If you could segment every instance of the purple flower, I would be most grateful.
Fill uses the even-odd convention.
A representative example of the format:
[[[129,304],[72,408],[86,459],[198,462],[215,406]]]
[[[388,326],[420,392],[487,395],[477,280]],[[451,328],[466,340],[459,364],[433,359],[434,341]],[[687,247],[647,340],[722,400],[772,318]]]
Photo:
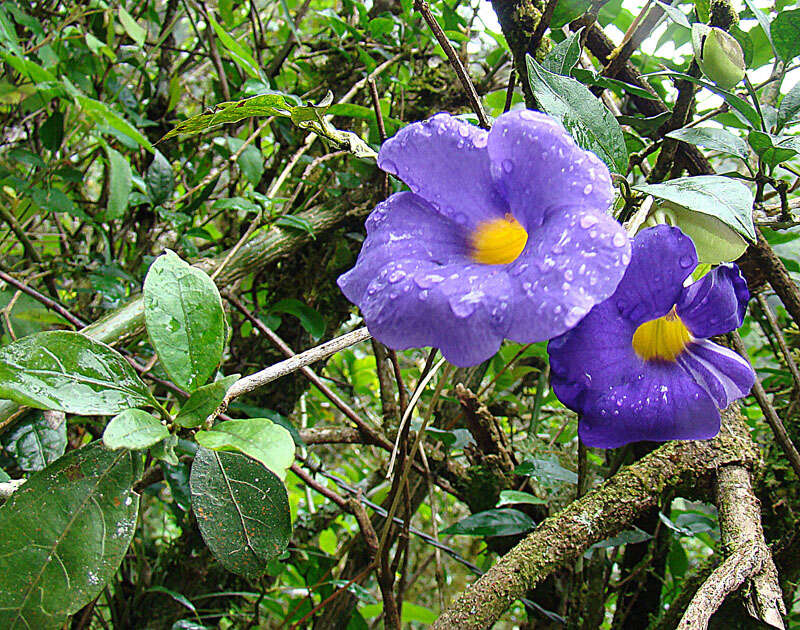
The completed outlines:
[[[337,280],[346,297],[359,306],[368,328],[375,338],[395,349],[426,346],[438,347],[449,361],[460,366],[474,365],[494,355],[505,337],[523,343],[549,339],[573,327],[593,306],[610,295],[620,281],[630,257],[630,242],[620,225],[605,213],[614,195],[607,167],[593,154],[578,147],[557,121],[542,114],[525,110],[502,114],[488,132],[443,113],[406,127],[381,147],[378,166],[403,180],[412,191],[397,193],[378,205],[366,222],[367,236],[355,267]]]
[[[575,328],[549,343],[553,391],[564,404],[580,414],[579,435],[588,446],[610,448],[640,440],[706,439],[718,434],[720,423],[719,410],[748,393],[756,378],[749,363],[733,351],[714,343],[707,338],[734,330],[742,324],[749,295],[745,281],[735,265],[719,266],[696,282],[683,286],[698,262],[693,242],[676,227],[658,226],[641,231],[634,239],[630,264],[612,297],[595,307]]]

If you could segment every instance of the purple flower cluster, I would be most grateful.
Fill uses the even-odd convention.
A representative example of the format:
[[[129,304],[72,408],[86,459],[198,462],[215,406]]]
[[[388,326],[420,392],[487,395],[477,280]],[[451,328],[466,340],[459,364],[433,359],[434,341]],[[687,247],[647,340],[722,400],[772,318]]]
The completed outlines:
[[[679,229],[662,226],[645,230],[632,243],[621,226],[606,213],[614,196],[607,167],[592,153],[579,148],[559,123],[540,113],[524,110],[502,114],[488,132],[444,113],[406,127],[381,147],[378,166],[405,182],[411,191],[396,193],[377,206],[366,222],[367,236],[355,266],[337,280],[344,294],[359,307],[372,336],[394,349],[434,345],[456,366],[474,365],[494,355],[505,338],[524,343],[549,340],[553,386],[560,401],[580,414],[580,436],[589,446],[612,447],[638,440],[699,439],[714,436],[719,428],[719,410],[748,392],[755,376],[748,362],[707,338],[740,327],[749,295],[736,266],[721,266],[697,282],[683,286],[698,262],[693,243]]]

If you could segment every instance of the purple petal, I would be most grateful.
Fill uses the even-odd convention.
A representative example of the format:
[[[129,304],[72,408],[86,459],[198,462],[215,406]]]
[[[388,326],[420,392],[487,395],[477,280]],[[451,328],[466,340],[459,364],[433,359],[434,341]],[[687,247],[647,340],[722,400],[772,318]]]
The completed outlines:
[[[402,179],[413,192],[421,196],[444,215],[471,229],[481,222],[502,217],[509,212],[508,206],[499,194],[491,178],[487,149],[487,132],[442,112],[425,121],[408,125],[382,145],[378,158],[378,167]]]
[[[531,233],[543,222],[545,213],[553,206],[562,204],[564,199],[571,199],[583,207],[606,211],[613,200],[613,189],[607,167],[596,155],[577,146],[571,137],[556,120],[541,113],[528,110],[507,112],[497,119],[489,135],[488,149],[492,164],[492,175],[518,221]]]
[[[677,359],[682,368],[706,390],[719,408],[725,408],[732,402],[747,395],[754,383],[755,374],[749,362],[733,351],[705,339],[692,342]]]
[[[421,198],[409,192],[401,192],[393,195],[377,206],[366,221],[367,235],[354,268],[340,277],[337,282],[347,298],[354,303],[360,303],[368,285],[376,276],[378,271],[390,261],[412,259],[448,264],[465,258],[467,254],[466,238],[461,227],[440,215]]]
[[[645,372],[641,379],[616,386],[610,391],[590,390],[585,398],[579,422],[579,436],[589,447],[612,448],[636,441],[654,441],[708,439],[719,432],[720,418],[716,404],[704,389],[676,363],[651,361],[645,363]]]
[[[597,304],[612,294],[623,276],[627,264],[630,260],[630,242],[623,228],[612,217],[596,210],[576,207],[554,206],[544,214],[543,225],[529,233],[528,241],[521,255],[506,268],[516,286],[512,308],[512,320],[507,335],[510,339],[524,343],[550,339],[573,327]]]
[[[442,266],[432,262],[417,260],[403,260],[389,263],[375,275],[359,305],[368,328],[376,339],[395,349],[428,346],[438,347],[447,360],[459,366],[474,365],[492,356],[498,350],[508,325],[507,297],[511,289],[507,274],[501,268],[478,265],[453,264]]]
[[[589,390],[607,391],[611,387],[635,379],[644,372],[644,363],[634,352],[632,342],[635,326],[622,317],[609,300],[593,308],[589,314],[573,329],[548,343],[553,388],[559,400],[568,407],[577,411],[581,410],[584,397]]]
[[[630,263],[623,278],[612,297],[620,313],[636,325],[666,315],[677,302],[683,291],[683,283],[697,265],[697,255],[692,241],[679,228],[663,225],[659,225],[639,232],[633,241]]]
[[[749,296],[746,282],[736,265],[721,265],[684,289],[677,305],[677,313],[694,337],[705,338],[726,333],[739,328],[742,324]]]

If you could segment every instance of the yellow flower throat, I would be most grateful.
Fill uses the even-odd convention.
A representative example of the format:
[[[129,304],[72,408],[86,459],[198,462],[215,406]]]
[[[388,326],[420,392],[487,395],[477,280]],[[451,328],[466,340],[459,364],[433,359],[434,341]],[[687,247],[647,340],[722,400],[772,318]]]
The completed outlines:
[[[469,238],[470,257],[476,262],[491,265],[507,264],[513,262],[522,252],[527,242],[528,234],[519,222],[510,214],[506,214],[505,217],[485,221],[479,224]]]
[[[645,322],[638,327],[633,336],[632,345],[637,355],[644,360],[660,359],[673,362],[683,351],[691,340],[690,332],[677,314],[674,308],[665,316]]]

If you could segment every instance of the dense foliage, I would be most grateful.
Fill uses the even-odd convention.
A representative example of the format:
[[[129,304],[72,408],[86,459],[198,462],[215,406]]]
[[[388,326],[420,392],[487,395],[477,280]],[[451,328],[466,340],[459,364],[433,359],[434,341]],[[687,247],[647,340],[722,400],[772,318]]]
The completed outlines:
[[[713,612],[712,627],[800,627],[800,482],[799,251],[796,189],[800,183],[800,12],[790,0],[640,2],[572,0],[380,0],[71,2],[0,2],[0,311],[0,628],[368,628],[373,627],[656,628],[697,627]],[[409,124],[445,111],[486,129],[507,110],[544,110],[609,168],[616,195],[610,213],[631,232],[661,223],[677,225],[695,242],[701,278],[713,265],[738,260],[752,297],[742,328],[714,339],[747,355],[758,375],[752,394],[722,411],[722,432],[711,441],[589,449],[578,440],[578,417],[554,395],[546,343],[503,342],[496,355],[474,367],[455,367],[430,348],[393,351],[366,334],[360,312],[344,296],[336,280],[355,265],[372,208],[406,186],[376,166],[381,143]],[[540,181],[568,200],[569,186]],[[431,169],[458,173],[459,164],[432,164]]]

